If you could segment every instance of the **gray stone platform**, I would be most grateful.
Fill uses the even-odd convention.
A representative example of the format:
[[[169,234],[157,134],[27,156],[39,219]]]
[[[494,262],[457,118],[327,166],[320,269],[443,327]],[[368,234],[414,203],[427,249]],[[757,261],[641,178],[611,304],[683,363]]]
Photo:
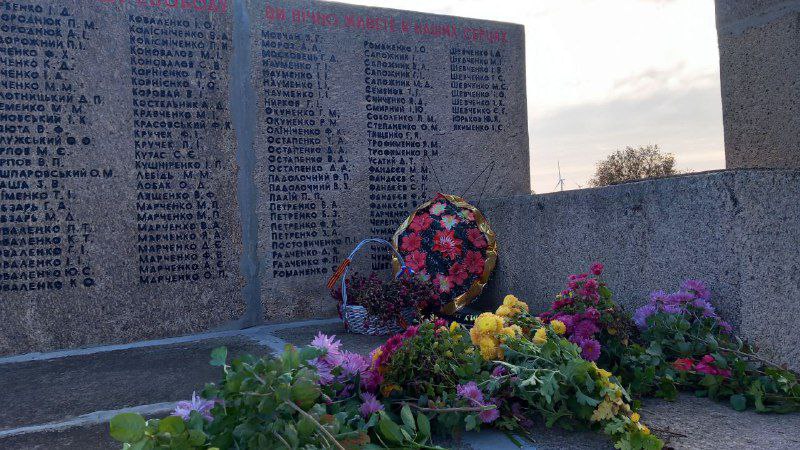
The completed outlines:
[[[0,449],[77,449],[86,450],[118,448],[107,434],[107,421],[121,410],[134,410],[150,416],[167,415],[176,401],[188,398],[206,382],[218,379],[218,369],[208,365],[208,355],[215,346],[226,345],[231,354],[251,353],[268,354],[281,350],[286,343],[305,345],[317,331],[337,335],[349,350],[367,352],[382,342],[382,338],[346,334],[337,319],[261,326],[241,331],[222,332],[127,345],[0,358],[0,405]],[[800,448],[800,414],[784,415],[760,415],[753,412],[738,413],[726,406],[706,400],[684,396],[674,403],[651,400],[644,405],[643,418],[654,430],[669,430],[679,435],[660,433],[676,449],[755,448],[783,449]],[[525,449],[608,449],[612,446],[602,435],[589,432],[570,432],[541,426],[532,431],[534,442],[525,445]],[[453,447],[463,449],[512,449],[517,448],[503,434],[485,431],[479,434],[467,433],[460,443],[450,443]]]

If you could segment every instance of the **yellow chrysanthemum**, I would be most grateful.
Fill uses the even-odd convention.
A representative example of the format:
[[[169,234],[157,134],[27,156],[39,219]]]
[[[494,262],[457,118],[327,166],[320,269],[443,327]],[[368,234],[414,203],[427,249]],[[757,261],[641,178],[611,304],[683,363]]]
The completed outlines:
[[[630,419],[633,423],[639,422],[640,418],[640,416],[639,414],[634,412],[634,413],[631,414]]]
[[[373,353],[372,356],[372,360],[373,362],[377,360],[382,354],[383,352],[381,348],[377,348]]]
[[[535,332],[533,342],[535,344],[540,345],[544,344],[547,340],[547,336],[545,328],[541,327]]]
[[[451,333],[452,333],[456,332],[459,328],[459,323],[454,321],[451,324],[449,329]]]
[[[481,334],[476,326],[473,326],[469,331],[470,336],[471,340],[474,345],[479,345],[480,340],[482,336],[482,334]]]
[[[510,311],[509,317],[519,314],[523,313],[528,313],[529,309],[528,305],[512,295],[508,295],[504,298],[503,305]]]
[[[566,325],[561,321],[557,320],[554,320],[549,323],[552,327],[554,332],[559,335],[563,335],[566,331]]]
[[[503,301],[503,305],[508,306],[515,306],[513,305],[520,301],[513,295],[510,294],[505,296]]]
[[[484,334],[488,334],[496,332],[503,328],[503,319],[496,315],[488,312],[480,314],[475,322],[475,328],[477,328],[480,333]]]
[[[512,310],[509,306],[506,305],[502,305],[497,308],[496,313],[498,316],[505,317],[512,317],[514,314]]]
[[[611,377],[612,375],[613,374],[601,368],[597,368],[597,374],[603,379],[607,379]]]
[[[492,360],[499,359],[499,349],[494,341],[490,340],[485,340],[481,342],[480,347],[481,356],[488,361]]]
[[[488,346],[497,347],[498,343],[498,342],[494,337],[490,336],[481,336],[478,341],[477,344],[478,346],[483,347]]]
[[[650,430],[647,426],[643,425],[642,426],[642,432],[644,435],[648,435],[650,434]]]

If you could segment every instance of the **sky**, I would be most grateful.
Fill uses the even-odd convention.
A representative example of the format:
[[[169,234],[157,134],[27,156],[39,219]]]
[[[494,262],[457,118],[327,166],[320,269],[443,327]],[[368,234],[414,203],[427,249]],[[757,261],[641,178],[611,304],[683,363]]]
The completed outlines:
[[[532,187],[536,193],[552,192],[557,186],[559,161],[566,190],[586,187],[594,172],[596,163],[614,151],[629,146],[657,144],[666,152],[675,154],[679,171],[690,172],[724,168],[724,154],[718,52],[713,0],[344,0],[349,3],[512,22],[524,24],[526,33],[526,63]]]

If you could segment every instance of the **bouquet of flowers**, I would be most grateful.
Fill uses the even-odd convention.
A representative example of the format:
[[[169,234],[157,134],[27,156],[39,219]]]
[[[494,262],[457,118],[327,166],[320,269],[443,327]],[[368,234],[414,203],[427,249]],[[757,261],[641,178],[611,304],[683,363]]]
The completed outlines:
[[[611,368],[615,371],[620,368],[620,361],[631,345],[636,334],[636,330],[630,318],[613,300],[611,291],[601,277],[604,267],[599,263],[593,263],[589,272],[569,276],[566,288],[558,294],[550,309],[538,316],[545,324],[557,319],[566,326],[565,337],[580,347],[582,357],[589,361],[597,361],[602,366]]]
[[[757,411],[787,412],[800,410],[800,385],[795,374],[781,366],[759,357],[750,346],[734,335],[731,325],[719,317],[710,301],[711,293],[701,281],[686,280],[679,291],[668,294],[662,291],[652,292],[649,303],[635,310],[634,320],[641,331],[641,340],[647,344],[646,354],[633,358],[632,362],[650,366],[647,370],[640,372],[639,378],[646,378],[653,394],[672,399],[679,389],[692,390],[697,395],[729,401],[732,407],[738,410],[754,407]]]
[[[484,313],[478,317],[470,333],[472,341],[480,347],[482,356],[494,364],[492,381],[488,383],[489,391],[498,393],[499,404],[503,405],[504,426],[519,430],[525,430],[535,414],[542,417],[548,426],[558,425],[570,429],[577,427],[600,429],[613,439],[617,448],[633,448],[656,449],[663,447],[663,442],[651,433],[629,403],[630,397],[613,374],[599,367],[592,361],[587,361],[583,355],[584,349],[567,337],[567,324],[555,317],[547,324],[530,315],[527,305],[509,294],[495,313]]]

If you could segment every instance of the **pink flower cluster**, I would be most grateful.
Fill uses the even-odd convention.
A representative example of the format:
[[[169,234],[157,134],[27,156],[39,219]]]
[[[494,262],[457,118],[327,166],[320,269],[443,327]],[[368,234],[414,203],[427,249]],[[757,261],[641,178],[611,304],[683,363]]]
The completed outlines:
[[[694,371],[698,373],[719,376],[726,378],[731,377],[731,371],[728,369],[723,369],[715,366],[716,362],[715,358],[711,355],[707,354],[697,361],[691,358],[680,358],[673,362],[672,365],[676,370],[685,372]]]
[[[381,368],[387,364],[395,352],[403,345],[404,341],[417,335],[419,328],[418,324],[407,328],[404,332],[396,334],[391,337],[381,346],[372,351],[370,355],[372,364],[367,372],[369,383],[362,383],[362,387],[369,392],[376,392],[383,380],[381,373]]]
[[[600,313],[596,307],[600,301],[600,283],[597,278],[604,271],[601,263],[596,262],[591,265],[589,273],[573,274],[568,277],[567,288],[560,293],[552,305],[550,310],[539,315],[540,319],[547,323],[553,320],[559,320],[566,325],[566,337],[581,348],[581,355],[585,360],[596,361],[601,355],[601,345],[596,335],[601,331]]]
[[[494,408],[482,410],[479,414],[479,417],[482,423],[490,423],[499,418],[499,411],[496,401],[485,402],[483,393],[473,380],[465,384],[461,384],[457,386],[457,395],[462,398],[468,400],[473,406],[478,407],[494,406]]]
[[[374,374],[370,369],[370,361],[365,357],[356,353],[341,350],[341,342],[334,336],[328,336],[319,332],[311,342],[311,346],[324,351],[323,355],[308,362],[316,368],[319,378],[319,385],[330,385],[336,382],[347,384],[353,379],[355,375],[359,375],[363,386],[374,386],[372,390],[376,389],[380,381],[376,382]],[[345,390],[350,391],[347,386]]]

